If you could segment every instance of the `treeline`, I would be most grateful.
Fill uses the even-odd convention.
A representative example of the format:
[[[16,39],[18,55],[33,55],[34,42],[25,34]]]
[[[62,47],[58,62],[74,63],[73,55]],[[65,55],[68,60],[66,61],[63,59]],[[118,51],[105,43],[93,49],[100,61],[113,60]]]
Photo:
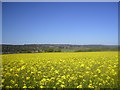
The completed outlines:
[[[61,52],[61,49],[59,48],[48,47],[44,46],[40,46],[28,45],[2,45],[2,52],[3,54],[16,53],[37,53],[50,52]]]
[[[118,50],[118,46],[116,45],[77,45],[61,44],[34,44],[18,45],[8,45],[4,44],[3,46],[2,44],[2,52],[3,54],[14,53],[37,53],[52,52],[86,52],[101,51],[116,51]]]
[[[76,52],[90,52],[103,51],[117,51],[119,49],[115,48],[111,48],[113,49],[107,48],[91,48],[87,49],[82,49],[74,51]]]
[[[16,50],[18,49],[12,50],[14,49],[10,50],[10,49],[6,51],[3,50],[4,53],[37,53],[50,52],[61,52],[61,49],[56,49],[50,48],[47,48],[43,49],[35,49],[37,50],[33,49],[34,50],[30,49],[22,49]]]

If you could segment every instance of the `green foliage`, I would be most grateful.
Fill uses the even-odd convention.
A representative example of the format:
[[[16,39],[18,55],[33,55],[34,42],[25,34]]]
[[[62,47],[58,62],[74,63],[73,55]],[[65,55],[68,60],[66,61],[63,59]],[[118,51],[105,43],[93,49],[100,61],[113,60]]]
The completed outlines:
[[[45,52],[54,52],[54,49],[52,48],[46,48],[42,50]]]
[[[61,52],[61,50],[62,49],[58,48],[53,51],[55,52]]]

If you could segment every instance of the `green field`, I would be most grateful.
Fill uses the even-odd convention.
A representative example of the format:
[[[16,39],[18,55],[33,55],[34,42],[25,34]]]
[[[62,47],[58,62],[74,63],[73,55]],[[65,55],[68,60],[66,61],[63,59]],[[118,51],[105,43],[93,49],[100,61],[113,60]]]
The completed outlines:
[[[70,53],[43,53],[15,54],[6,54],[2,55],[2,66],[3,64],[2,71],[2,86],[0,87],[9,88],[56,88],[117,88],[117,80],[118,80],[117,76],[118,70],[117,71],[118,65],[118,52],[79,52],[73,53],[68,52]]]

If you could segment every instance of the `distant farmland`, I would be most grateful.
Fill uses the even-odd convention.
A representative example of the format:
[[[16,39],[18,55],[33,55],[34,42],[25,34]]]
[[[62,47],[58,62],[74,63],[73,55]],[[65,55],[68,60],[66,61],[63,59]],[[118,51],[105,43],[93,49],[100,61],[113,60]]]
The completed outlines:
[[[62,44],[34,44],[18,45],[4,45],[6,44],[2,45],[2,50],[3,54],[12,53],[36,53],[51,52],[87,52],[102,51],[116,51],[118,50],[118,46],[116,45],[78,45]]]

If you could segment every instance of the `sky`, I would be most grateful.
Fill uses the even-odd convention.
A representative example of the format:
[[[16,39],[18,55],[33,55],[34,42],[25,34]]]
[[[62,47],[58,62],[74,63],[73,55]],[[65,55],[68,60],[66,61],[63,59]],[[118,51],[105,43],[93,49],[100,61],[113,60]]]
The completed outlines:
[[[118,43],[118,3],[116,2],[15,2],[3,2],[2,7],[2,43],[5,44],[72,44],[83,45],[94,44],[113,45],[117,45]]]

